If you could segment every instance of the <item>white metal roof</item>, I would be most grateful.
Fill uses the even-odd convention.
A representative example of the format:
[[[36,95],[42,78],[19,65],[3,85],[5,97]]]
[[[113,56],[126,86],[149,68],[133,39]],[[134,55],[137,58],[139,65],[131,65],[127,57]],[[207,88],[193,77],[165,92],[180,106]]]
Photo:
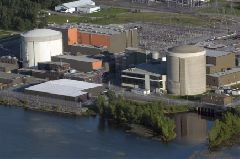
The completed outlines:
[[[65,3],[64,3],[61,5],[67,8],[72,8],[79,7],[85,5],[96,5],[94,4],[96,3],[91,0],[80,0],[71,2]]]
[[[82,81],[71,80],[67,79],[59,79],[61,80],[56,80],[50,81],[36,85],[35,85],[25,89],[28,90],[40,92],[43,92],[58,95],[62,95],[66,96],[75,97],[86,94],[87,92],[83,91],[85,90],[102,86],[101,84],[90,83]]]
[[[35,30],[31,30],[23,34],[24,37],[39,37],[52,36],[56,36],[61,35],[61,32],[49,29],[33,29]]]

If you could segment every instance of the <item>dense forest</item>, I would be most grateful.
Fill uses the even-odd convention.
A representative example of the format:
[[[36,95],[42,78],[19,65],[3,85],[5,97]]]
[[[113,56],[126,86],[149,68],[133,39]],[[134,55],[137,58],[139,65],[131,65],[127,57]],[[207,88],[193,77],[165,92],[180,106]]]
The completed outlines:
[[[47,23],[47,18],[41,10],[42,9],[52,9],[57,5],[61,3],[69,1],[70,0],[0,0],[0,28],[8,30],[8,29],[21,31],[31,29],[36,27],[40,28],[46,25]]]

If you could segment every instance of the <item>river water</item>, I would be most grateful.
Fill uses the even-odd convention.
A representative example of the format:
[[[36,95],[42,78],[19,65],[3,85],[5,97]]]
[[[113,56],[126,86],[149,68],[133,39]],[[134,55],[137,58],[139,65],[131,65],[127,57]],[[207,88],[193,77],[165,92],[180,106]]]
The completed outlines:
[[[24,111],[23,109],[6,107],[0,106],[0,158],[69,158],[96,158],[111,159],[134,158],[153,159],[188,158],[237,158],[240,154],[239,147],[237,146],[212,153],[209,153],[207,149],[207,140],[206,142],[207,133],[213,122],[205,119],[196,114],[190,113],[177,115],[175,118],[177,125],[177,139],[167,145],[156,140],[140,137],[134,134],[128,133],[122,128],[116,128],[109,126],[105,123],[99,121],[98,117],[80,117],[76,118],[60,116],[51,114],[29,111]]]

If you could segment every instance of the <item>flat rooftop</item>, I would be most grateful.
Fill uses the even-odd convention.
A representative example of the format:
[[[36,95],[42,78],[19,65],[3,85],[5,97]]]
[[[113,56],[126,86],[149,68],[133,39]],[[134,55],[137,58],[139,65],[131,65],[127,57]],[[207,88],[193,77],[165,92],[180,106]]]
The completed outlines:
[[[219,77],[231,74],[235,73],[240,72],[240,67],[235,67],[237,68],[232,68],[229,70],[227,70],[223,72],[217,72],[212,74],[208,74],[208,76],[215,77]]]
[[[65,77],[72,78],[89,78],[94,77],[99,75],[99,73],[95,72],[85,72],[87,73],[83,72],[80,72],[76,73],[65,73]]]
[[[83,44],[73,44],[73,46],[76,46],[84,48],[88,48],[95,49],[104,50],[104,47],[100,47],[91,45]]]
[[[96,62],[100,61],[100,60],[92,58],[90,58],[84,55],[80,56],[65,55],[62,55],[58,56],[54,56],[61,59],[65,59],[78,61],[87,62]]]
[[[111,35],[115,34],[119,34],[129,29],[124,29],[124,27],[115,25],[102,25],[92,24],[84,23],[80,23],[78,24],[67,24],[59,25],[55,24],[49,25],[50,27],[64,29],[73,28],[77,28],[79,31],[89,33],[104,34]]]
[[[50,61],[48,62],[40,62],[37,64],[48,64],[61,65],[65,65],[70,63],[62,62],[56,62]]]
[[[61,80],[56,80],[50,81],[32,86],[28,88],[25,88],[25,90],[29,90],[39,92],[52,94],[57,95],[67,96],[72,97],[77,97],[88,93],[84,90],[87,90],[93,88],[99,87],[103,86],[100,84],[90,83],[82,81],[71,80],[67,79],[59,79]]]
[[[166,62],[162,62],[164,63],[151,63],[147,64],[147,63],[140,64],[133,68],[130,68],[128,69],[122,71],[128,73],[145,74],[152,75],[156,76],[165,75],[166,75]]]
[[[232,52],[223,51],[215,50],[211,50],[207,49],[206,52],[206,56],[215,57],[225,56],[231,53]]]

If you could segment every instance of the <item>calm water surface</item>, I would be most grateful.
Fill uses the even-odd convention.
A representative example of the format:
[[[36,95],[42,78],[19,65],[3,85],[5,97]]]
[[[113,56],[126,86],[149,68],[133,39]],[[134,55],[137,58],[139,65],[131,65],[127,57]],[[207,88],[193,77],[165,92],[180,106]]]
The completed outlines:
[[[212,122],[206,120],[195,114],[189,113],[185,114],[181,114],[175,117],[177,125],[176,131],[178,136],[176,140],[168,144],[164,144],[158,141],[153,140],[137,136],[137,135],[126,133],[124,129],[111,127],[104,123],[100,122],[98,118],[86,117],[75,118],[59,116],[50,114],[28,111],[24,111],[23,109],[4,107],[0,106],[0,158],[85,158],[102,158],[106,159],[137,158],[142,158],[147,159],[154,158],[158,159],[175,158],[236,158],[240,155],[240,150],[238,146],[232,148],[209,154],[207,150],[206,136],[208,130],[211,126]]]

